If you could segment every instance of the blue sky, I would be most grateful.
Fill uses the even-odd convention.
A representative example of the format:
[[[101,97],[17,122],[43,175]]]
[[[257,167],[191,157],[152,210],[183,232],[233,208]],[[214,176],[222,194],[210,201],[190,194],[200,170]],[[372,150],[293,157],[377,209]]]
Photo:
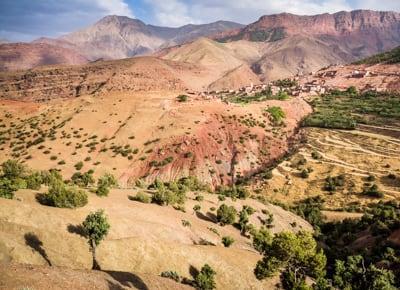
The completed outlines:
[[[92,24],[104,16],[112,14],[123,15],[140,19],[147,23],[165,26],[178,26],[190,23],[196,24],[222,20],[229,20],[246,24],[256,21],[261,15],[285,12],[307,15],[329,12],[331,13],[343,10],[368,9],[400,12],[400,0],[0,0],[0,37],[13,41],[29,41],[42,36],[55,37]]]

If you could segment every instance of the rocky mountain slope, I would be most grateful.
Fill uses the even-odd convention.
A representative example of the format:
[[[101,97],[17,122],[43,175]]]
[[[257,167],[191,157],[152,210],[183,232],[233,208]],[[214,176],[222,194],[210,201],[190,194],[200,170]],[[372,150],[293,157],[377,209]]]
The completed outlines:
[[[71,64],[73,65],[86,63],[88,60],[74,50],[70,49],[43,43],[8,43],[6,44],[0,44],[0,71],[19,70],[30,69],[30,68],[44,65],[65,64]]]
[[[349,12],[340,12],[332,14],[325,14],[310,16],[302,16],[285,13],[274,15],[267,15],[262,17],[256,22],[234,32],[230,32],[226,35],[221,35],[217,38],[221,41],[232,41],[240,39],[255,41],[271,42],[296,35],[301,35],[312,36],[331,41],[332,44],[336,42],[343,51],[357,58],[365,57],[374,53],[392,48],[398,44],[400,40],[400,13],[394,12],[382,12],[366,10],[357,10]]]
[[[223,33],[214,38],[220,42],[236,43],[239,39],[265,45],[265,54],[252,64],[253,70],[260,75],[262,79],[271,80],[281,77],[286,77],[298,73],[306,73],[317,70],[331,64],[346,63],[387,50],[399,45],[400,41],[400,14],[395,12],[381,12],[365,10],[359,10],[350,12],[340,12],[333,14],[324,14],[312,16],[302,16],[285,13],[274,15],[263,16],[258,21],[240,29]]]
[[[203,36],[207,36],[219,33],[224,31],[243,27],[243,25],[232,22],[224,21],[220,21],[208,24],[198,25],[187,25],[177,28],[163,27],[148,25],[139,20],[126,17],[112,15],[103,18],[93,25],[81,30],[63,36],[56,40],[48,39],[39,39],[37,42],[57,43],[58,45],[71,47],[71,46],[91,60],[104,59],[118,59],[130,57],[137,55],[147,54],[155,51],[161,47],[169,46],[183,43]]]

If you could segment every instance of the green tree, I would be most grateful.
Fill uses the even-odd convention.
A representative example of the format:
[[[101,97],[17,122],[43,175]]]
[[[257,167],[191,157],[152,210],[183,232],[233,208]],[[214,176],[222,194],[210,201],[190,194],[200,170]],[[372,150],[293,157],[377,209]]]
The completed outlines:
[[[26,169],[24,165],[20,163],[16,160],[7,160],[6,162],[2,163],[1,168],[2,166],[3,177],[7,178],[12,180],[13,179],[25,177],[24,176],[26,172]]]
[[[235,222],[237,213],[236,209],[232,206],[228,206],[224,204],[223,204],[218,208],[217,213],[217,218],[218,222],[222,225],[232,224]]]
[[[216,288],[215,278],[216,272],[207,264],[205,264],[201,269],[199,273],[195,278],[195,284],[197,289],[204,290],[211,290]]]
[[[87,204],[88,200],[88,196],[87,196],[86,192],[75,187],[67,186],[60,180],[54,180],[50,186],[48,193],[42,195],[39,199],[40,202],[46,205],[58,207],[63,208],[72,208],[81,207]]]
[[[249,216],[254,213],[254,209],[250,207],[245,205],[246,206],[243,206],[241,211],[239,213],[239,222],[238,222],[241,232],[242,235],[245,235],[248,230],[248,228]]]
[[[311,233],[303,231],[296,233],[289,232],[282,232],[275,235],[270,243],[263,244],[263,248],[260,249],[264,256],[257,264],[254,273],[258,279],[262,279],[273,276],[279,272],[285,273],[281,278],[282,283],[286,289],[301,289],[307,276],[317,279],[325,276],[326,258],[322,250],[318,250],[316,242]]]
[[[100,270],[100,267],[96,259],[96,248],[105,237],[109,233],[110,225],[105,214],[103,210],[98,210],[98,211],[91,213],[87,216],[85,220],[82,224],[91,249],[93,260],[93,264],[92,269]]]
[[[335,272],[333,278],[333,285],[341,289],[352,290],[394,290],[397,288],[394,286],[395,280],[394,274],[390,271],[385,269],[380,269],[371,264],[367,269],[364,258],[360,255],[355,256],[349,256],[346,261],[336,260],[335,265]]]
[[[98,179],[97,184],[96,194],[99,196],[107,196],[109,192],[109,188],[115,187],[118,185],[118,181],[117,180],[112,174],[106,173]]]

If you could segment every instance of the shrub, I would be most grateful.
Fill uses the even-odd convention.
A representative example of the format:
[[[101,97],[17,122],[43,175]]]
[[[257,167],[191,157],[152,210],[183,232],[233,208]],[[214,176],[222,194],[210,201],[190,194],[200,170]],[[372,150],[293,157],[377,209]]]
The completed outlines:
[[[63,208],[72,208],[81,207],[87,204],[88,200],[88,196],[85,192],[74,187],[67,186],[61,181],[54,181],[50,187],[48,193],[44,194],[45,195],[40,196],[39,201],[43,204],[56,207]]]
[[[76,163],[74,166],[77,171],[81,170],[83,168],[84,164],[81,160],[80,162]]]
[[[145,203],[149,203],[151,202],[151,198],[146,193],[142,192],[138,192],[135,196],[129,196],[130,201],[131,200],[140,202]]]
[[[198,275],[196,276],[194,281],[197,289],[204,290],[211,290],[216,288],[215,278],[216,272],[207,264],[205,264],[201,269]]]
[[[42,171],[40,172],[43,184],[49,186],[53,183],[59,181],[63,182],[62,181],[62,177],[61,174],[57,171],[53,169],[52,169],[48,171]]]
[[[104,197],[104,196],[108,196],[109,192],[109,188],[105,185],[103,184],[99,184],[95,192],[97,196]]]
[[[27,188],[30,189],[34,190],[38,190],[41,188],[41,184],[43,184],[43,180],[42,176],[40,172],[35,172],[27,176],[25,180],[26,180]]]
[[[165,271],[161,273],[161,277],[168,278],[173,280],[179,283],[181,279],[179,275],[176,271]]]
[[[232,224],[235,222],[237,213],[236,209],[232,206],[228,206],[224,204],[223,204],[218,208],[217,213],[217,218],[218,222],[222,225]]]
[[[271,107],[270,107],[265,110],[268,114],[269,113],[271,120],[274,124],[275,125],[280,125],[286,116],[285,112],[283,111],[281,107],[275,106]]]
[[[204,196],[200,195],[197,195],[195,198],[196,201],[202,202],[204,200]]]
[[[188,96],[186,95],[180,95],[177,97],[177,101],[180,102],[186,102],[188,100]]]
[[[185,227],[191,227],[191,223],[190,222],[186,220],[182,220],[182,225]]]
[[[365,188],[364,189],[362,193],[362,195],[363,195],[376,198],[383,198],[384,196],[384,194],[380,191],[379,190],[377,185],[375,184],[372,185],[372,186]]]
[[[109,192],[109,188],[111,187],[115,187],[118,183],[117,179],[111,174],[106,173],[101,177],[98,179],[96,193],[99,196],[107,196]]]
[[[1,179],[0,177],[0,197],[2,198],[13,199],[14,195],[14,192],[18,190],[18,186],[17,188],[12,181],[6,178],[2,177]]]
[[[89,185],[93,185],[95,181],[93,177],[93,171],[88,171],[82,174],[81,172],[77,172],[72,175],[71,180],[74,184],[79,186],[82,187],[88,187]]]
[[[234,239],[232,237],[228,236],[224,236],[223,238],[222,236],[222,243],[225,247],[229,247],[234,243]]]
[[[300,174],[301,178],[307,179],[309,176],[309,172],[305,169],[303,169]]]
[[[193,210],[196,212],[200,211],[201,207],[199,204],[195,204],[197,205],[194,205]]]

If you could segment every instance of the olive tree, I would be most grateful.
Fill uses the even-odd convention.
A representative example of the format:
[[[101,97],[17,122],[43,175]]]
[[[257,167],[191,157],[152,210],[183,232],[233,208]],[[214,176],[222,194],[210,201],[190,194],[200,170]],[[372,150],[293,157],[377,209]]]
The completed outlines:
[[[100,270],[100,266],[98,264],[96,258],[96,248],[105,237],[108,233],[110,226],[108,222],[107,218],[103,210],[98,210],[98,211],[91,213],[87,216],[85,220],[82,224],[83,227],[90,246],[93,258],[93,269]]]

